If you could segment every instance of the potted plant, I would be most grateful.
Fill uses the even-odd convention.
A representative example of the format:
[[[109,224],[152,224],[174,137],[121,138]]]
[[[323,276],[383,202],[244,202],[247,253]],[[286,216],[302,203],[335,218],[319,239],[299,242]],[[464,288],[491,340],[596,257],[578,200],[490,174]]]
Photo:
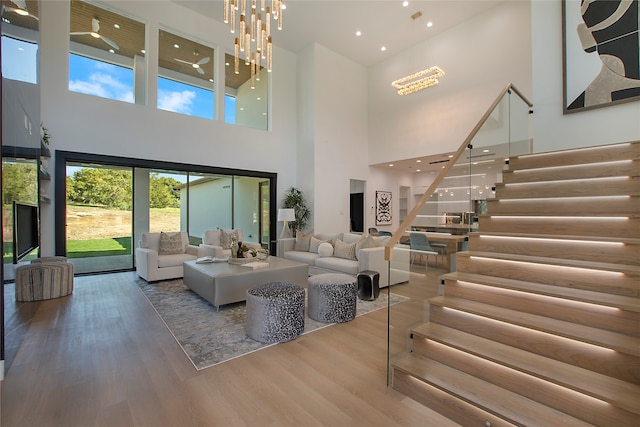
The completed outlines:
[[[291,186],[285,193],[282,203],[282,208],[293,208],[295,211],[295,221],[291,222],[292,230],[304,230],[308,223],[311,213],[310,209],[308,208],[302,191]]]

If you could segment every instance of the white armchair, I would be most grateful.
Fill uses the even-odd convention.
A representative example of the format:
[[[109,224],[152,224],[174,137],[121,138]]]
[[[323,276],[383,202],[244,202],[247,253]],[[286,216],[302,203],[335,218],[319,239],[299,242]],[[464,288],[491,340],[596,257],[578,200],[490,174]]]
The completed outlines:
[[[226,258],[231,256],[230,241],[231,237],[236,237],[237,242],[241,242],[248,247],[257,250],[261,248],[260,244],[255,242],[248,242],[244,240],[242,229],[224,230],[217,229],[215,230],[206,230],[203,234],[203,242],[199,245],[206,250],[206,256],[213,256],[217,258]]]
[[[156,233],[146,232],[142,234],[138,249],[136,247],[136,272],[140,277],[149,282],[183,277],[183,262],[189,260],[194,260],[205,255],[205,249],[200,247],[189,244],[189,240],[187,232],[172,233],[164,233],[168,239],[173,239],[170,245],[166,243],[164,239],[161,245],[161,233]]]

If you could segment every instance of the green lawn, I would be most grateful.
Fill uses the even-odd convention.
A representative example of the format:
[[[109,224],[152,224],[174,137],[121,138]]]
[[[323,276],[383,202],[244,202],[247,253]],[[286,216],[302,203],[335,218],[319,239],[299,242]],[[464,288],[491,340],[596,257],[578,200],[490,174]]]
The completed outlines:
[[[108,238],[85,240],[67,240],[67,258],[78,258],[104,256],[121,255],[128,255],[132,253],[132,247],[131,243],[132,239],[129,237],[123,237],[119,238]]]

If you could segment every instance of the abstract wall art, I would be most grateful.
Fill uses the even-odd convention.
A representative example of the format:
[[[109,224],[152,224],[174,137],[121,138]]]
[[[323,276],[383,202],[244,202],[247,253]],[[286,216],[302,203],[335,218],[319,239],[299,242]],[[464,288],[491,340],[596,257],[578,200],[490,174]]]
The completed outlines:
[[[392,203],[391,205],[392,197],[392,193],[388,191],[376,191],[376,225],[390,225],[392,222]]]
[[[565,114],[621,103],[640,100],[640,12],[638,0],[563,0],[563,40],[564,98],[563,109]]]

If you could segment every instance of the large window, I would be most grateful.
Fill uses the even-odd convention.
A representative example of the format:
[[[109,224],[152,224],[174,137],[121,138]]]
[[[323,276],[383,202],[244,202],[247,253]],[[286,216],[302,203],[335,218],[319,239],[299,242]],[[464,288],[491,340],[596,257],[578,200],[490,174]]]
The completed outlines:
[[[225,122],[259,129],[268,130],[269,92],[269,74],[264,67],[258,67],[256,72],[252,75],[250,65],[246,65],[244,60],[239,60],[239,74],[235,73],[234,55],[226,54],[225,59]]]
[[[70,3],[70,44],[69,67],[69,90],[96,96],[132,103],[144,104],[145,100],[145,24],[118,13],[98,7],[92,4],[73,0]]]
[[[214,110],[215,100],[213,88],[214,76],[214,49],[205,45],[164,30],[159,30],[158,89],[157,109],[165,110],[210,119],[214,119]]]

